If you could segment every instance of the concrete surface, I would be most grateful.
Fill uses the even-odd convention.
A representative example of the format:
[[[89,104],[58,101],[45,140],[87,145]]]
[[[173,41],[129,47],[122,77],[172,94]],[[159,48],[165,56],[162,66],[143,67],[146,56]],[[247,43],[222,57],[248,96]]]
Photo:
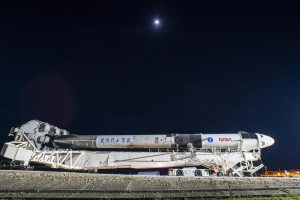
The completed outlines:
[[[241,178],[233,177],[182,177],[160,176],[115,175],[109,175],[85,173],[57,172],[33,171],[0,170],[0,197],[32,197],[43,198],[47,197],[56,198],[135,198],[140,197],[144,198],[171,197],[209,197],[232,196],[250,196],[254,195],[265,196],[273,196],[291,194],[300,194],[300,178],[283,178],[245,177]]]

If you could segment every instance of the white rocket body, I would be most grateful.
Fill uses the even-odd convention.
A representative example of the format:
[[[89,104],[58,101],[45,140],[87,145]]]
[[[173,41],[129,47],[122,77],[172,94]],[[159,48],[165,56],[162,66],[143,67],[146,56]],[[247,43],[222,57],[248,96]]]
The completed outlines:
[[[275,141],[271,137],[258,133],[250,134],[252,133],[243,132],[224,134],[225,133],[217,134],[204,134],[200,133],[192,134],[185,134],[137,135],[78,135],[70,134],[66,131],[42,122],[36,120],[32,120],[18,128],[27,134],[29,139],[33,140],[38,145],[43,146],[43,144],[47,145],[52,144],[55,148],[80,149],[129,149],[158,148],[162,149],[167,148],[185,148],[192,147],[196,149],[210,149],[214,148],[218,150],[230,150],[230,149],[234,150],[238,149],[244,151],[248,151],[253,149],[264,148],[272,145]]]

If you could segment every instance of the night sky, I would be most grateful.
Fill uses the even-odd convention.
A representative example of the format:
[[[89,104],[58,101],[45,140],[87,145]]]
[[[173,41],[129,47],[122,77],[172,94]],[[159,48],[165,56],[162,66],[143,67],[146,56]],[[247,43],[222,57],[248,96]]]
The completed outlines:
[[[295,1],[281,1],[284,5],[273,1],[204,1],[84,1],[77,3],[73,1],[61,3],[49,1],[9,1],[0,2],[0,146],[10,139],[6,136],[12,126],[18,126],[32,119],[38,119],[79,134],[160,134],[176,132],[181,133],[215,133],[245,131],[262,133],[272,137],[277,141],[273,146],[263,150],[263,161],[271,169],[283,169],[300,168],[299,144],[300,136],[300,5]],[[160,20],[159,26],[154,24],[155,18]]]

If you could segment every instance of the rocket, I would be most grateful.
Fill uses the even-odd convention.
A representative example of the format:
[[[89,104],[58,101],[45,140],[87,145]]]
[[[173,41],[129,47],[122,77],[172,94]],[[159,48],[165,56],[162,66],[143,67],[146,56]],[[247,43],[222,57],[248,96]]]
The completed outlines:
[[[266,135],[255,133],[254,134],[243,132],[227,134],[222,133],[220,134],[185,134],[153,135],[78,135],[58,136],[53,139],[54,146],[75,149],[145,149],[158,148],[162,149],[177,148],[187,148],[190,146],[197,149],[210,149],[214,148],[219,149],[240,149],[244,151],[260,148],[265,148],[274,144],[274,139]]]
[[[95,149],[106,150],[121,149],[125,150],[132,149],[174,149],[176,148],[184,151],[190,148],[196,149],[236,150],[248,151],[268,147],[274,144],[274,139],[264,134],[256,133],[239,132],[235,133],[225,133],[205,134],[201,133],[191,134],[180,134],[176,133],[166,134],[140,135],[79,135],[71,134],[67,131],[51,125],[47,123],[36,120],[32,120],[18,128],[12,128],[11,133],[20,131],[24,132],[28,139],[39,149],[41,149],[46,146],[58,149]]]

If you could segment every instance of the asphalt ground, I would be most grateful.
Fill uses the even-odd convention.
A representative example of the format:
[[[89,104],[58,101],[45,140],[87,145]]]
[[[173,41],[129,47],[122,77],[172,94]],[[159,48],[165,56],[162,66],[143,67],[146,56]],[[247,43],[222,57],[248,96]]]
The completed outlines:
[[[1,170],[0,171],[0,197],[5,198],[9,197],[26,198],[121,198],[149,198],[172,197],[232,197],[267,196],[272,197],[290,195],[300,195],[300,178],[294,178],[286,177],[282,178],[268,177],[187,177],[165,176],[150,176],[128,175],[95,174],[91,173],[58,172],[38,171]]]

